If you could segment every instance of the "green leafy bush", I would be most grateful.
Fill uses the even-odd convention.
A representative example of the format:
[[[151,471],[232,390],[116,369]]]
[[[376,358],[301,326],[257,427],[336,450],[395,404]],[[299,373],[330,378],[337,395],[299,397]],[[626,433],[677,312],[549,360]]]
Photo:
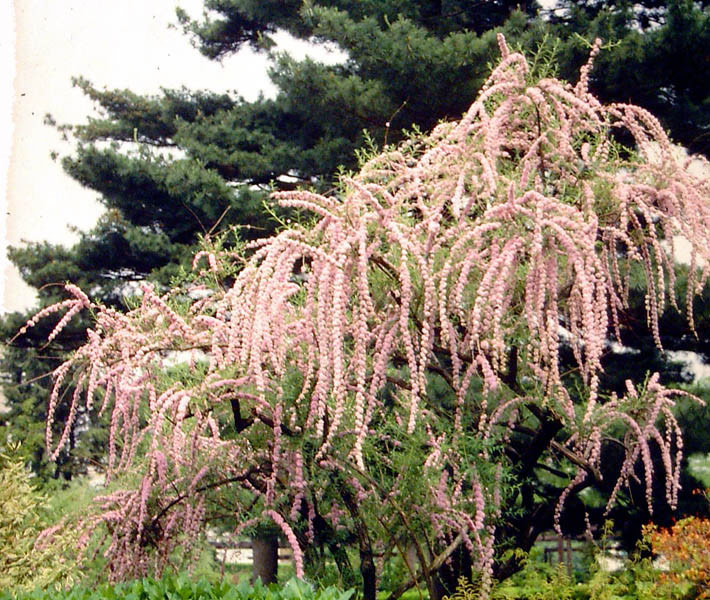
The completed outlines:
[[[48,525],[45,512],[46,498],[33,487],[29,473],[18,451],[19,446],[11,446],[0,451],[0,589],[30,589],[37,586],[50,586],[73,582],[76,564],[60,550],[76,543],[76,532],[63,531],[60,536],[47,536],[37,544],[38,536]]]
[[[598,548],[591,555],[588,568],[570,573],[564,564],[551,564],[543,560],[539,552],[534,551],[523,558],[524,568],[512,577],[494,586],[490,596],[491,600],[693,600],[699,597],[694,586],[684,584],[668,585],[665,574],[653,565],[651,560],[636,553],[619,571],[611,572],[601,569],[596,559]],[[480,600],[480,584],[462,578],[455,593],[446,600]]]
[[[315,589],[304,580],[291,579],[282,586],[273,585],[265,586],[258,580],[253,586],[243,581],[237,585],[226,582],[210,582],[204,578],[197,580],[191,579],[184,574],[167,575],[158,580],[149,578],[112,585],[107,584],[97,587],[78,586],[62,592],[37,590],[19,594],[15,596],[0,592],[0,600],[169,600],[349,600],[354,590],[343,591],[333,587]]]

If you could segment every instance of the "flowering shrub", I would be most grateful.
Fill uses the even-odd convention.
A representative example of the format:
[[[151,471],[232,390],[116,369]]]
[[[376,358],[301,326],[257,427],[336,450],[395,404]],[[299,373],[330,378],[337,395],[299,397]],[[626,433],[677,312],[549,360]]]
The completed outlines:
[[[663,561],[668,563],[670,571],[662,576],[664,580],[673,584],[684,583],[691,583],[695,588],[695,593],[692,597],[700,599],[710,598],[710,520],[696,517],[690,517],[681,520],[674,524],[672,528],[665,530],[660,530],[654,527],[650,528],[647,533],[653,552],[661,556]]]
[[[434,576],[465,549],[486,593],[494,575],[504,576],[517,566],[496,555],[501,541],[527,549],[553,516],[558,528],[565,502],[601,479],[604,440],[614,437],[625,452],[608,504],[633,477],[645,481],[650,511],[653,476],[663,476],[668,504],[677,502],[682,440],[671,408],[680,391],[665,389],[654,374],[639,389],[629,382],[623,398],[599,389],[603,354],[609,337],[619,336],[634,268],[645,278],[648,322],[660,347],[659,315],[667,304],[674,305],[674,237],[683,236],[692,247],[686,312],[692,329],[692,298],[705,280],[710,253],[710,184],[687,173],[656,119],[638,107],[620,104],[603,107],[586,89],[596,45],[577,85],[532,76],[524,56],[511,52],[500,37],[502,58],[469,111],[461,118],[371,158],[330,197],[303,191],[274,194],[279,204],[314,215],[312,223],[291,225],[272,238],[247,245],[244,254],[207,247],[195,257],[195,281],[163,293],[144,283],[139,305],[126,314],[94,304],[79,288],[67,284],[68,300],[43,310],[27,326],[64,309],[53,336],[81,309],[94,312],[96,323],[83,347],[57,370],[49,405],[50,422],[61,400],[72,406],[64,436],[46,442],[55,454],[63,447],[80,402],[111,414],[107,476],[134,470],[139,484],[98,499],[98,512],[83,523],[88,533],[104,525],[113,578],[122,578],[161,568],[178,545],[189,546],[208,520],[231,514],[242,530],[259,523],[276,523],[293,548],[298,576],[330,552],[344,577],[352,568],[343,547],[356,546],[365,597],[373,599],[384,559],[413,547],[417,560],[406,561],[412,578],[402,589],[423,579],[432,589]],[[565,480],[556,494],[532,487],[541,468]],[[620,147],[613,136],[620,130],[635,139],[638,153]],[[561,369],[563,350],[574,357],[570,376]],[[651,445],[660,453],[663,473],[654,473]],[[224,274],[243,262],[231,285],[223,288]],[[75,385],[73,396],[63,401],[62,391],[69,380]],[[184,358],[184,369],[168,365],[177,352]]]

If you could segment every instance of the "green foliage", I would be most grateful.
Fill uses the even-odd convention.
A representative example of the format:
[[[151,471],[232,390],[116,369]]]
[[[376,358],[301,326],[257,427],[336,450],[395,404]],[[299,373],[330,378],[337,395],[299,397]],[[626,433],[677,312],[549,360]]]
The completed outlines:
[[[499,600],[655,600],[675,599],[683,597],[672,594],[659,594],[656,588],[658,573],[648,560],[627,564],[625,569],[618,572],[611,573],[597,569],[586,578],[579,580],[568,572],[565,566],[561,564],[555,566],[541,562],[535,562],[533,566],[526,566],[520,573],[495,589],[492,598]]]
[[[535,549],[523,559],[523,568],[511,578],[495,586],[490,597],[494,600],[690,600],[697,597],[695,587],[687,584],[668,585],[665,573],[657,568],[649,558],[645,558],[638,552],[626,561],[622,569],[612,572],[600,568],[596,558],[603,554],[603,548],[592,547],[588,570],[570,572],[563,563],[554,564],[544,561],[539,550]],[[447,600],[479,600],[479,586],[461,577],[456,591]]]
[[[18,452],[38,477],[38,484],[43,485],[51,481],[64,481],[86,472],[89,465],[96,464],[103,452],[108,434],[100,427],[92,426],[81,434],[82,441],[79,445],[73,432],[71,439],[72,452],[62,452],[55,463],[48,462],[45,446],[45,434],[47,410],[47,386],[51,380],[51,372],[61,363],[61,359],[70,348],[84,338],[85,319],[75,318],[66,334],[48,346],[41,341],[41,336],[49,334],[56,321],[39,324],[37,330],[17,341],[4,347],[0,361],[0,366],[6,375],[3,390],[8,410],[0,413],[0,444],[23,441]],[[5,317],[0,323],[0,335],[11,339],[26,320],[25,316],[15,313]],[[101,423],[96,410],[86,411],[82,408],[79,415],[80,422],[91,420],[96,425]],[[63,422],[67,415],[66,407],[59,407],[59,419]],[[55,426],[54,434],[60,430]]]
[[[316,588],[301,580],[291,579],[281,586],[274,584],[265,587],[259,579],[253,586],[243,581],[236,585],[226,582],[211,582],[204,578],[194,579],[183,573],[176,575],[167,575],[158,580],[149,578],[112,585],[103,585],[96,587],[78,586],[65,591],[37,591],[14,594],[0,592],[0,600],[198,600],[349,600],[353,594],[353,590],[342,591],[334,587]]]
[[[46,500],[31,483],[30,474],[17,451],[17,446],[13,445],[4,450],[0,446],[0,589],[29,589],[39,585],[44,587],[73,582],[75,576],[74,569],[76,565],[66,554],[66,548],[76,543],[76,534],[66,531],[37,543],[39,534],[48,526],[49,521],[44,513]]]
[[[553,32],[565,41],[560,48],[560,72],[563,77],[573,77],[586,55],[585,44],[578,36],[591,40],[598,36],[612,46],[601,54],[594,70],[591,88],[602,101],[630,102],[644,107],[658,117],[677,143],[703,154],[710,155],[710,141],[706,133],[710,120],[710,86],[703,76],[707,55],[706,50],[710,33],[710,9],[706,1],[676,0],[665,2],[650,0],[641,3],[588,0],[563,0],[560,12],[553,17]]]
[[[242,239],[260,238],[289,217],[262,208],[268,191],[308,185],[322,191],[332,187],[337,169],[355,169],[359,157],[405,138],[410,130],[426,131],[442,119],[458,117],[476,94],[495,52],[493,28],[502,26],[512,46],[531,49],[543,42],[533,68],[537,76],[559,74],[575,80],[580,62],[587,59],[588,41],[600,34],[608,43],[598,59],[590,87],[605,101],[632,101],[656,112],[677,140],[707,154],[710,107],[706,69],[710,17],[705,3],[681,0],[665,3],[647,0],[639,12],[629,2],[563,1],[563,13],[549,24],[534,20],[536,2],[523,3],[526,12],[515,12],[518,0],[484,2],[391,0],[387,2],[206,0],[207,18],[196,22],[180,12],[184,27],[205,54],[218,59],[247,44],[263,52],[271,47],[269,35],[280,28],[313,41],[334,43],[348,54],[344,64],[326,65],[272,53],[272,78],[279,91],[276,98],[250,102],[225,94],[168,89],[155,96],[140,96],[128,90],[104,90],[81,78],[75,82],[104,114],[81,125],[59,127],[76,141],[76,152],[61,161],[71,177],[100,194],[108,213],[73,249],[42,243],[11,249],[10,256],[45,305],[56,300],[56,283],[72,281],[104,303],[123,309],[131,285],[149,278],[164,286],[184,278],[193,252],[208,232],[214,236],[236,226]],[[43,451],[48,375],[83,338],[86,323],[78,320],[46,349],[42,343],[53,322],[13,341],[4,355],[2,368],[11,381],[6,391],[11,412],[0,417],[0,440],[25,438],[22,453],[43,480],[74,477],[100,457],[106,440],[101,428],[90,428],[54,466],[47,463]],[[643,350],[641,356],[606,358],[620,376],[604,386],[613,389],[628,377],[638,381],[665,361],[651,346],[640,295],[622,323],[623,344]],[[425,484],[414,465],[421,465],[421,439],[403,439],[390,467],[381,473],[383,480],[404,472],[409,499],[417,498]],[[670,345],[675,348],[710,349],[703,299],[696,341],[670,312],[664,318],[665,331],[679,332]],[[334,534],[328,552],[315,564],[313,574],[326,578],[331,559],[347,542]],[[706,431],[692,415],[686,421],[691,449],[704,448]],[[564,588],[563,573],[553,572],[538,580],[543,594]],[[11,315],[1,324],[4,339],[12,338],[27,315]],[[372,498],[365,515],[372,530],[384,529],[375,517],[382,506]],[[164,382],[190,382],[191,373],[177,366]],[[406,537],[405,527],[395,519],[398,529],[389,533],[394,540]],[[391,522],[398,509],[391,501],[383,507]],[[666,380],[682,378],[680,371],[666,367]],[[547,492],[548,482],[541,476],[539,493]],[[371,457],[382,449],[371,439]],[[475,455],[477,448],[463,448],[464,454]],[[230,238],[224,248],[239,244]]]
[[[672,528],[667,530],[659,530],[653,527],[647,529],[647,534],[653,551],[662,556],[669,566],[669,572],[662,575],[662,584],[666,587],[690,587],[694,593],[693,598],[705,599],[710,598],[710,548],[707,543],[710,535],[710,520],[692,517],[681,520],[674,524]]]

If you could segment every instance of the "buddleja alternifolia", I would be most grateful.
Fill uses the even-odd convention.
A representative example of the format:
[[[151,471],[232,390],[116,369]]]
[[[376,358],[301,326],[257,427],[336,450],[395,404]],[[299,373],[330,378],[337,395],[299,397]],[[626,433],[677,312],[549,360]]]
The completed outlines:
[[[291,226],[274,237],[250,245],[246,262],[229,290],[216,287],[196,301],[188,290],[171,290],[162,296],[145,284],[140,306],[125,315],[93,304],[76,286],[66,286],[73,299],[39,313],[28,326],[53,311],[69,309],[55,331],[80,309],[93,308],[97,319],[85,345],[57,370],[49,411],[50,423],[66,381],[76,384],[67,431],[81,401],[89,405],[98,398],[111,419],[107,469],[109,477],[142,464],[139,486],[103,497],[88,529],[107,523],[114,576],[123,577],[161,565],[175,544],[188,542],[208,518],[210,498],[227,486],[237,486],[249,501],[231,508],[246,523],[273,521],[282,529],[294,549],[298,575],[303,573],[302,551],[313,539],[323,472],[339,474],[348,491],[324,518],[334,529],[361,518],[356,507],[374,493],[386,504],[397,496],[398,477],[391,477],[386,491],[372,467],[374,440],[386,440],[385,426],[424,439],[425,457],[420,469],[428,486],[415,509],[430,517],[433,548],[456,539],[470,550],[488,586],[491,577],[505,453],[490,451],[504,445],[527,411],[554,416],[567,439],[550,441],[561,460],[567,460],[574,472],[558,503],[557,517],[569,492],[600,473],[602,438],[623,426],[627,451],[610,504],[640,463],[644,468],[649,508],[653,475],[665,477],[667,502],[676,503],[682,440],[671,410],[678,392],[663,388],[654,374],[640,391],[629,384],[626,397],[604,395],[599,388],[602,351],[619,330],[620,316],[628,301],[630,268],[639,263],[645,276],[648,322],[659,347],[658,317],[667,302],[674,303],[674,237],[683,236],[693,247],[686,309],[692,327],[691,299],[705,281],[710,225],[710,183],[691,176],[678,160],[656,118],[638,107],[620,104],[603,106],[588,92],[588,78],[597,43],[576,87],[553,79],[532,80],[524,56],[510,52],[500,37],[502,59],[461,121],[441,124],[432,133],[376,155],[356,175],[342,180],[342,194],[333,198],[302,191],[274,194],[277,203],[317,215],[314,226]],[[166,352],[182,350],[202,365],[198,377],[165,385]],[[561,346],[571,346],[585,400],[572,396],[559,367]],[[207,279],[235,257],[207,250],[194,259]],[[432,378],[446,382],[451,400],[444,409],[432,400]],[[618,129],[632,135],[638,151],[624,154],[613,138]],[[461,439],[481,440],[476,460],[460,455]],[[665,472],[654,474],[648,442],[658,445]],[[46,441],[56,455],[66,438]],[[478,466],[499,462],[492,475]]]

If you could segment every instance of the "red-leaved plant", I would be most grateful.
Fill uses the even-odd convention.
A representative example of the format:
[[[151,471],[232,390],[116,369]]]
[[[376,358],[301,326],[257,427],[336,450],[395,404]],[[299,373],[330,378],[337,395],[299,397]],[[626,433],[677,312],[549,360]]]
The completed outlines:
[[[322,548],[335,555],[348,543],[358,549],[365,596],[373,599],[384,559],[398,547],[403,555],[413,546],[419,565],[398,592],[423,579],[432,590],[435,572],[465,548],[486,594],[493,578],[516,568],[497,553],[502,537],[529,549],[544,522],[540,496],[523,491],[540,466],[569,478],[556,498],[547,501],[556,523],[568,498],[602,479],[604,439],[621,440],[625,455],[608,502],[642,469],[650,507],[653,476],[665,478],[665,497],[672,507],[677,500],[682,440],[672,409],[678,391],[664,388],[653,374],[639,390],[630,383],[623,398],[599,389],[603,353],[619,331],[628,302],[631,270],[639,268],[645,281],[648,323],[660,348],[659,316],[668,302],[674,305],[674,239],[682,235],[692,247],[686,303],[692,329],[692,298],[704,284],[710,253],[710,184],[686,171],[657,120],[641,108],[624,104],[602,105],[587,89],[596,44],[576,86],[551,78],[535,80],[523,55],[511,52],[499,37],[502,58],[466,115],[368,160],[356,175],[342,178],[340,194],[328,196],[302,191],[273,194],[276,203],[316,215],[309,225],[291,225],[272,238],[250,244],[233,286],[222,288],[220,274],[241,256],[208,248],[195,257],[195,285],[161,292],[143,284],[139,306],[125,314],[92,303],[77,287],[66,285],[71,299],[42,311],[27,326],[56,311],[67,310],[53,336],[80,310],[91,309],[96,319],[85,344],[57,369],[49,407],[50,423],[68,382],[75,388],[64,436],[46,442],[54,455],[62,448],[79,409],[98,401],[111,420],[106,475],[137,472],[138,485],[97,499],[97,513],[83,522],[88,533],[105,524],[112,578],[123,578],[162,568],[177,544],[189,544],[210,519],[227,512],[244,526],[275,522],[293,547],[298,576]],[[167,360],[180,351],[193,371],[176,378]],[[577,372],[572,378],[561,373],[561,349],[570,349]],[[622,149],[614,138],[620,130],[633,137],[637,151]],[[525,527],[509,518],[510,505],[529,512]],[[653,473],[652,444],[660,456],[664,473]],[[337,566],[347,572],[347,556]]]
[[[708,543],[710,536],[710,520],[698,517],[688,517],[676,522],[670,529],[659,529],[654,526],[647,527],[645,533],[653,551],[666,566],[665,572],[661,573],[659,586],[685,584],[694,588],[692,598],[703,599],[710,598],[710,547]]]

